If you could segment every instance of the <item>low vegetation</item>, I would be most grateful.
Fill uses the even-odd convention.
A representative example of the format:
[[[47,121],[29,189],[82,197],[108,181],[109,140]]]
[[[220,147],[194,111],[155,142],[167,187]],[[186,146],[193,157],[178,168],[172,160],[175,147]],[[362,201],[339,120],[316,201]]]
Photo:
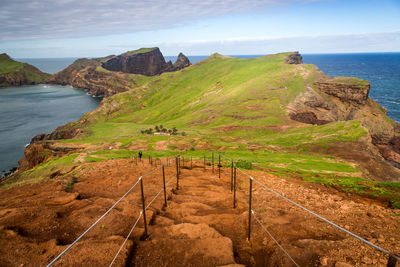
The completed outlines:
[[[91,162],[136,157],[139,150],[155,159],[180,154],[186,157],[202,160],[205,153],[210,161],[210,150],[220,151],[230,158],[234,158],[243,169],[260,169],[280,176],[329,185],[344,191],[362,194],[379,195],[393,200],[393,206],[397,205],[400,193],[396,184],[382,184],[372,181],[353,163],[324,154],[327,149],[340,143],[357,142],[368,133],[359,121],[348,121],[334,122],[319,126],[296,123],[288,118],[286,108],[293,99],[320,78],[320,72],[312,65],[290,65],[283,63],[288,54],[283,53],[256,58],[246,59],[235,58],[214,54],[207,59],[180,71],[166,73],[156,76],[131,75],[132,81],[131,90],[104,99],[101,106],[85,118],[87,122],[76,125],[83,129],[83,133],[72,139],[60,141],[66,143],[80,143],[98,147],[86,155],[85,162]],[[365,81],[354,78],[346,78],[338,77],[331,81],[364,85]],[[96,72],[109,72],[98,65]],[[166,133],[171,135],[154,135],[155,132]],[[25,177],[32,177],[33,173],[27,173]],[[229,161],[224,160],[223,165],[229,165]],[[148,51],[140,49],[136,53]],[[86,64],[79,61],[73,64]],[[105,150],[110,145],[113,149]]]

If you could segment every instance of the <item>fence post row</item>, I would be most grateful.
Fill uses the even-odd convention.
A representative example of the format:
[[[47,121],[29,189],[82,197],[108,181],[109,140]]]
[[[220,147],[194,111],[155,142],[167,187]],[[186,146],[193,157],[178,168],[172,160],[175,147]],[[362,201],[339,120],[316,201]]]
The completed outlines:
[[[144,239],[147,238],[147,229],[146,214],[145,199],[144,195],[143,182],[143,177],[140,178],[141,191],[142,207],[143,211],[142,209],[143,214],[144,224],[145,232],[143,237]]]
[[[252,177],[248,178],[250,179],[249,198],[249,210],[248,227],[248,239],[250,242],[251,230],[251,222],[252,206],[252,185],[253,179]]]

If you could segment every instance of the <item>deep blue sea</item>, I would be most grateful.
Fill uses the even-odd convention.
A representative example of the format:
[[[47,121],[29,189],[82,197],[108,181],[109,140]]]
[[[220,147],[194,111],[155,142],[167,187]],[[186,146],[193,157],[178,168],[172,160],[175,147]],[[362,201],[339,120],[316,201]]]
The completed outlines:
[[[100,98],[94,98],[86,94],[85,90],[72,88],[71,86],[47,85],[28,86],[0,88],[0,176],[4,170],[8,170],[18,165],[18,160],[24,156],[24,148],[34,136],[40,133],[49,133],[59,126],[66,124],[68,122],[77,120],[84,114],[96,108],[100,102]]]
[[[23,155],[24,146],[37,134],[44,132],[50,132],[58,126],[79,119],[83,114],[96,108],[100,100],[87,95],[84,90],[61,86],[40,85],[36,86],[27,86],[16,88],[4,88],[0,90],[0,171],[14,167]],[[314,64],[328,76],[351,76],[368,80],[371,84],[370,97],[374,99],[384,107],[388,109],[388,116],[400,122],[400,53],[360,53],[356,54],[303,54],[303,62],[309,64]],[[63,69],[73,62],[76,58],[56,58],[52,59],[16,59],[31,64],[43,71],[49,73],[55,73]],[[192,63],[197,63],[209,56],[188,56]],[[256,57],[262,55],[236,55],[235,57],[247,58]],[[175,62],[177,56],[166,56],[165,60]]]
[[[315,65],[326,74],[330,76],[347,76],[361,78],[369,81],[371,85],[370,97],[378,102],[382,106],[388,110],[388,116],[400,123],[400,53],[360,53],[358,54],[309,54],[303,55],[303,62]]]

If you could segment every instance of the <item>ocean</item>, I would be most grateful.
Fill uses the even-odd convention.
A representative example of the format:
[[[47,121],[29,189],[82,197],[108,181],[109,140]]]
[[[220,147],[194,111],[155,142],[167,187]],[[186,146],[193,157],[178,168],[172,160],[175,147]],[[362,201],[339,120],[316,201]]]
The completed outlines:
[[[358,53],[356,54],[307,54],[303,55],[303,62],[315,65],[326,74],[333,77],[340,76],[356,77],[362,79],[368,80],[371,85],[369,96],[376,101],[382,106],[388,110],[387,115],[400,123],[400,53]]]
[[[19,159],[23,157],[24,146],[37,134],[44,132],[49,133],[57,127],[71,121],[78,120],[83,114],[96,108],[101,99],[90,97],[83,89],[75,89],[69,86],[38,85],[34,86],[26,86],[15,88],[0,88],[0,172],[16,166]],[[328,76],[350,76],[368,80],[371,84],[370,96],[388,110],[388,116],[395,120],[400,122],[400,53],[359,53],[355,54],[303,54],[303,63],[314,64]],[[54,58],[50,59],[16,59],[31,64],[43,71],[52,74],[62,70],[73,62],[77,58]],[[207,58],[209,56],[187,56],[193,64]],[[235,57],[248,58],[256,57],[262,55],[234,55]],[[177,56],[166,56],[165,59],[174,62]]]

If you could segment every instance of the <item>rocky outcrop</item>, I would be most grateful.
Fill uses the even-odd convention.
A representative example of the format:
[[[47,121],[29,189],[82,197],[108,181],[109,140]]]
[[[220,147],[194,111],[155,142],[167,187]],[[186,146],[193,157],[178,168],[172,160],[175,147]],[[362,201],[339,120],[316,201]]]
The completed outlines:
[[[316,87],[322,92],[336,97],[345,102],[353,101],[359,104],[363,104],[367,101],[370,88],[369,82],[362,80],[354,78],[340,77],[336,77],[321,81],[315,82]]]
[[[177,60],[174,64],[173,66],[175,70],[180,70],[187,67],[191,65],[191,63],[187,57],[182,53],[179,53]]]
[[[131,75],[112,72],[101,68],[101,59],[79,59],[62,71],[52,76],[48,82],[51,83],[65,85],[71,85],[75,87],[88,89],[89,94],[99,96],[109,96],[132,89],[136,84],[133,77]]]
[[[289,64],[300,64],[304,63],[302,61],[302,57],[298,51],[297,51],[293,53],[288,55],[286,59],[286,63]]]
[[[113,71],[117,71],[121,72],[128,73],[140,74],[148,76],[152,76],[160,74],[166,71],[172,71],[172,63],[166,63],[165,59],[159,49],[160,48],[146,49],[142,49],[125,53],[114,57],[102,63],[102,67],[108,70]]]
[[[143,48],[138,50],[134,51],[127,52],[118,56],[116,56],[102,63],[102,67],[108,70],[113,71],[117,71],[125,73],[129,73],[140,74],[150,76],[158,75],[164,72],[167,72],[179,70],[188,66],[191,64],[187,57],[180,53],[177,61],[173,66],[170,61],[166,62],[162,54],[158,48],[154,48],[148,49]]]
[[[40,70],[33,66],[29,64],[16,61],[10,58],[7,54],[3,53],[4,54],[0,54],[0,87],[17,86],[28,85],[32,85],[46,82],[50,75],[46,73],[41,72]]]
[[[304,93],[298,95],[287,107],[287,111],[290,118],[297,121],[309,124],[325,124],[330,122],[355,120],[360,121],[362,126],[367,129],[371,137],[372,143],[377,146],[382,156],[390,162],[396,167],[400,166],[400,134],[400,125],[386,116],[386,110],[373,100],[368,97],[370,86],[369,82],[354,78],[339,77],[333,78],[322,75],[312,86],[307,86]]]

